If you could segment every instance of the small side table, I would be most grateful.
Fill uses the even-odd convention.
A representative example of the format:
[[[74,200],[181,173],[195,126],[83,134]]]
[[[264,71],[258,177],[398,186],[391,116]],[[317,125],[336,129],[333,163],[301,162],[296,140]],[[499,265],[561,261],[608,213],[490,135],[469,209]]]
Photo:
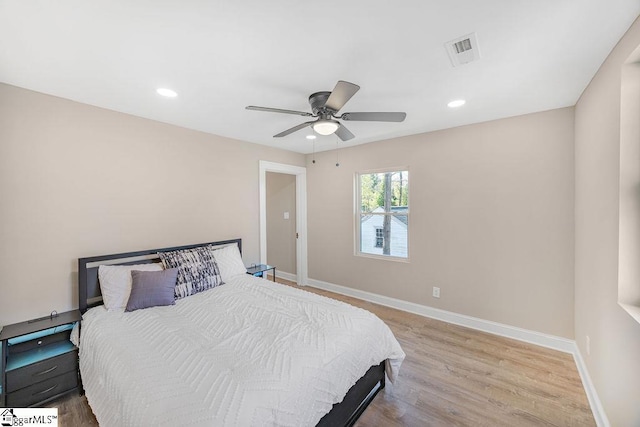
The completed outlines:
[[[273,280],[275,283],[276,279],[276,268],[277,267],[264,264],[258,264],[260,265],[255,265],[247,268],[247,274],[249,274],[258,277],[263,277],[265,272],[268,272],[269,270],[273,270]]]
[[[82,318],[78,310],[71,311],[5,326],[0,334],[0,340],[2,347],[2,356],[0,360],[0,405],[4,407],[30,407],[40,405],[79,388],[78,349],[70,340],[72,327]]]

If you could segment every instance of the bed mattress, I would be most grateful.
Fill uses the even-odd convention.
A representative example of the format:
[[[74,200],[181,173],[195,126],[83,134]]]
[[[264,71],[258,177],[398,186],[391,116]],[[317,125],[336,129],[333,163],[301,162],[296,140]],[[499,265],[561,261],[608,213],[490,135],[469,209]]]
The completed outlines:
[[[177,301],[175,306],[157,307],[127,313],[108,311],[101,306],[87,311],[82,320],[80,346],[80,369],[87,398],[100,426],[120,426],[204,425],[211,426],[313,426],[343,398],[351,386],[372,366],[386,360],[387,377],[393,382],[405,355],[387,325],[368,311],[331,299],[248,275],[240,275],[223,285]]]

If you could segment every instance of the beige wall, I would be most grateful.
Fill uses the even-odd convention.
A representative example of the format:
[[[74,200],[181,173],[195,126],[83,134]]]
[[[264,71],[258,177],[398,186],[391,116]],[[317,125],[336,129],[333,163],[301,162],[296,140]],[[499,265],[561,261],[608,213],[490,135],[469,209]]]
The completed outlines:
[[[640,22],[636,21],[609,56],[577,103],[575,113],[576,150],[575,155],[576,202],[575,207],[575,283],[576,339],[608,418],[613,426],[640,426],[640,325],[617,304],[618,293],[619,227],[621,66],[640,43]],[[620,255],[635,258],[636,266],[640,259],[640,253]],[[586,335],[591,339],[591,352],[587,354]]]
[[[497,322],[573,339],[574,231],[573,107],[342,149],[338,154],[340,166],[336,167],[336,152],[317,153],[315,165],[307,155],[309,244],[309,277],[316,279]],[[354,172],[389,167],[408,167],[410,176],[409,264],[354,256]],[[441,288],[441,299],[431,297],[433,285]]]
[[[304,155],[215,136],[89,106],[5,85],[0,85],[0,299],[0,325],[77,307],[77,258],[87,256],[239,237],[243,238],[244,262],[256,262],[259,258],[259,159],[304,166]]]
[[[267,253],[267,262],[276,267],[278,271],[296,275],[296,176],[287,174],[266,172],[266,187]],[[284,212],[289,212],[289,219],[284,218]]]

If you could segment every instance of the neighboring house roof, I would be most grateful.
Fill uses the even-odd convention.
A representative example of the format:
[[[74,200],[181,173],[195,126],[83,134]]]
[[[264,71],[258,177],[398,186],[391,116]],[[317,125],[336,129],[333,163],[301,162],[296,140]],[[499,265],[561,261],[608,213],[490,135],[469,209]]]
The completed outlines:
[[[403,224],[404,228],[408,226],[408,215],[401,215],[399,216],[392,216],[392,218]],[[399,213],[408,212],[408,207],[404,206],[398,207],[392,207],[391,209],[393,213]],[[374,215],[365,215],[361,217],[361,223],[367,222]],[[372,211],[374,213],[382,213],[385,211],[381,206]]]
[[[408,207],[406,206],[400,206],[398,207],[391,207],[391,211],[395,213],[408,213]],[[398,220],[402,222],[406,227],[408,224],[408,215],[403,215],[401,216],[395,216]]]

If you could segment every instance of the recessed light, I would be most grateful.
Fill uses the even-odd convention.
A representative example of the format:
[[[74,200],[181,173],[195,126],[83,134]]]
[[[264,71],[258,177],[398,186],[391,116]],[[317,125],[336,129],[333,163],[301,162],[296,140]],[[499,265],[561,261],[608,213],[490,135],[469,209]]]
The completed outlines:
[[[311,140],[313,140],[317,138],[315,135],[310,135],[312,134],[308,135],[307,134],[306,139]]]
[[[177,97],[177,93],[174,91],[170,89],[166,88],[158,88],[156,91],[159,95],[172,98]]]
[[[456,108],[462,106],[466,103],[466,101],[462,99],[458,100],[455,100],[448,103],[447,106],[450,108]]]

